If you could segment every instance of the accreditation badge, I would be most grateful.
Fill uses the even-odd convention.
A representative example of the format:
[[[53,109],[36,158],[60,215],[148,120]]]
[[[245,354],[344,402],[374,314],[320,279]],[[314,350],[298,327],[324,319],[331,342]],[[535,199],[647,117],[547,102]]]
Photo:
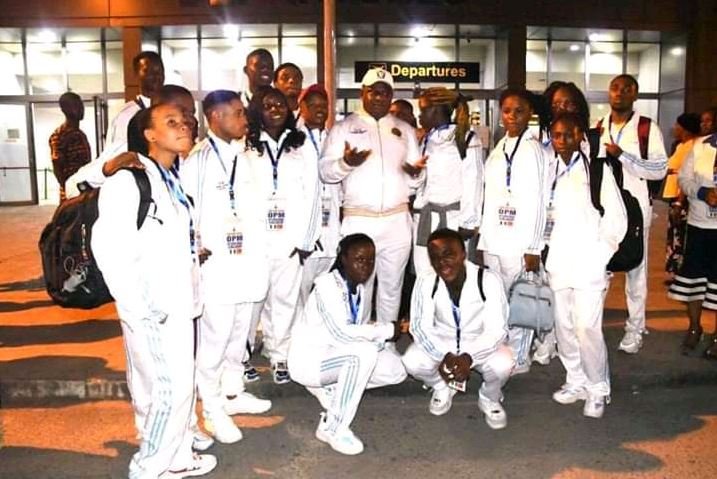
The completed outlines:
[[[227,219],[225,223],[225,238],[227,249],[230,255],[241,255],[243,251],[244,245],[243,247],[244,238],[240,220],[233,215]]]
[[[457,381],[453,380],[448,383],[448,386],[452,389],[456,391],[463,392],[463,394],[466,390],[466,381]]]
[[[547,210],[546,215],[546,221],[543,238],[547,243],[550,239],[554,226],[555,222],[554,215],[554,207],[550,206]]]
[[[507,227],[512,228],[514,224],[517,212],[515,207],[511,206],[508,202],[504,205],[499,207],[498,209],[499,225]]]
[[[331,198],[322,198],[321,221],[322,227],[328,227],[331,213]]]
[[[269,207],[266,216],[266,223],[267,231],[279,231],[283,230],[285,221],[285,200],[280,198],[272,197],[269,202]]]

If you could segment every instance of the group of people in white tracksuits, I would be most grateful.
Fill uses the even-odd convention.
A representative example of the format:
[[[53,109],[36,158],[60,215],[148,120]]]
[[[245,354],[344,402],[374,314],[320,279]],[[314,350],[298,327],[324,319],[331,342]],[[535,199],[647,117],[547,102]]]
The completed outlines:
[[[267,412],[273,404],[246,391],[248,357],[256,351],[254,329],[260,324],[275,383],[298,382],[320,401],[322,410],[315,436],[343,454],[359,454],[364,444],[350,429],[365,389],[398,384],[410,374],[432,390],[429,412],[444,415],[474,370],[482,376],[478,405],[491,429],[506,427],[502,388],[511,375],[529,370],[532,347],[559,356],[567,372],[565,385],[552,396],[563,404],[585,400],[584,415],[601,418],[610,393],[607,353],[602,333],[603,304],[610,276],[605,267],[626,233],[626,212],[611,169],[604,166],[600,212],[591,203],[589,165],[593,158],[586,141],[587,128],[579,112],[556,110],[546,130],[537,133],[528,123],[539,108],[526,90],[506,90],[500,98],[500,113],[506,133],[484,161],[481,142],[466,122],[467,99],[442,87],[424,90],[419,101],[424,134],[419,142],[415,128],[389,114],[394,81],[387,71],[372,68],[363,76],[360,108],[327,131],[328,95],[319,85],[307,88],[298,100],[299,112],[291,111],[285,94],[267,84],[242,95],[224,89],[209,93],[202,102],[207,128],[206,137],[194,145],[192,114],[181,91],[138,112],[128,128],[141,138],[139,151],[97,159],[76,176],[100,187],[98,219],[93,228],[92,252],[117,303],[127,352],[128,376],[141,446],[130,465],[130,477],[190,477],[210,471],[217,465],[213,455],[197,455],[215,440],[230,444],[243,438],[231,415]],[[555,294],[555,333],[534,342],[531,331],[508,327],[510,287],[519,276],[546,273]],[[642,159],[634,154],[632,117],[621,123],[606,121],[601,150],[619,145],[624,177],[638,176],[644,167],[656,178],[663,162],[658,156],[659,128],[652,128],[650,158]],[[398,315],[402,283],[411,252],[417,278],[411,299],[409,331],[414,341],[401,356],[394,345],[401,332]],[[138,188],[125,166],[145,169],[150,179],[153,201],[143,226],[137,229]],[[628,323],[627,332],[640,340],[644,329],[644,304],[641,318]],[[195,388],[201,400],[205,435],[197,426]],[[640,179],[625,180],[625,187],[642,194]],[[251,64],[259,73],[262,53]],[[193,323],[197,322],[195,360]],[[629,77],[612,80],[633,85]]]

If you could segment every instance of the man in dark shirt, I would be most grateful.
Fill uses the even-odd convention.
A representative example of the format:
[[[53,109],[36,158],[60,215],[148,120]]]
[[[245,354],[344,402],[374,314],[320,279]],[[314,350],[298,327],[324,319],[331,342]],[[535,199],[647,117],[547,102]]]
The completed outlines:
[[[86,136],[79,128],[79,124],[84,116],[84,106],[82,100],[76,93],[66,92],[59,98],[59,105],[67,120],[53,132],[49,140],[54,173],[60,185],[60,202],[66,200],[65,189],[65,181],[81,167],[91,161],[91,150]]]

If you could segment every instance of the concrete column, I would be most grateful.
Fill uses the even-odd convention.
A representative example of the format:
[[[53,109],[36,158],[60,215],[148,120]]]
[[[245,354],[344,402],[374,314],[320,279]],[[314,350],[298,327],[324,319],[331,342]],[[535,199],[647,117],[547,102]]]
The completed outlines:
[[[526,48],[527,28],[523,24],[522,26],[511,26],[508,30],[508,59],[507,82],[508,86],[512,88],[524,88],[526,84]]]
[[[323,49],[323,76],[324,86],[328,94],[329,106],[329,115],[327,121],[327,127],[333,126],[335,114],[336,92],[336,67],[335,63],[336,53],[336,21],[335,0],[323,0],[323,30],[322,41]]]
[[[123,61],[124,81],[125,85],[124,92],[126,101],[130,101],[135,98],[139,91],[138,81],[133,70],[132,61],[135,56],[141,52],[142,44],[142,31],[141,27],[124,27],[122,30],[123,56]]]
[[[685,111],[700,112],[711,106],[717,105],[717,63],[715,59],[715,45],[717,45],[717,28],[715,28],[715,12],[717,12],[717,0],[698,0],[694,2],[694,11],[693,20],[688,32],[685,84]]]

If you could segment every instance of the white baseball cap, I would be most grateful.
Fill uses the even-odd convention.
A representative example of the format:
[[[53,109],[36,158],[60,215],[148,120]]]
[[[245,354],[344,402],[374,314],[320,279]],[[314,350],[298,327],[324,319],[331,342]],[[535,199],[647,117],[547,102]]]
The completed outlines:
[[[363,77],[362,82],[362,86],[371,86],[378,82],[382,82],[388,84],[393,90],[394,84],[393,77],[389,72],[384,69],[380,68],[370,68]]]

